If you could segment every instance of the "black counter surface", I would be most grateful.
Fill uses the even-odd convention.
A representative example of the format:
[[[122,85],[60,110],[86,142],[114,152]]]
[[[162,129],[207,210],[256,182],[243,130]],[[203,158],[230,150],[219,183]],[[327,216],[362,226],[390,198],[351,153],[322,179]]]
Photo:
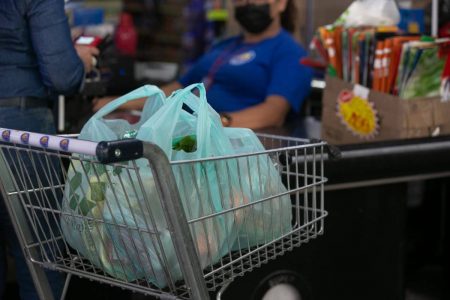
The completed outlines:
[[[336,160],[327,159],[325,163],[325,171],[330,185],[354,182],[361,186],[364,182],[371,185],[376,184],[378,180],[383,180],[383,184],[389,179],[394,182],[405,181],[410,181],[414,179],[426,179],[450,176],[450,136],[433,137],[385,141],[381,142],[366,142],[358,144],[342,145],[337,146],[341,153],[341,158]],[[288,122],[283,128],[270,128],[257,131],[259,133],[263,133],[309,139],[311,136],[304,119]]]
[[[423,280],[418,279],[418,274],[429,266],[441,270],[447,259],[442,254],[442,249],[448,249],[448,237],[439,227],[448,222],[444,216],[447,212],[441,208],[445,201],[446,184],[450,175],[450,136],[366,143],[338,146],[341,152],[341,158],[336,160],[326,157],[324,172],[329,181],[325,186],[325,207],[329,214],[325,220],[325,230],[323,235],[276,260],[251,273],[241,280],[234,282],[226,293],[224,299],[247,299],[260,300],[259,295],[277,282],[284,282],[294,286],[305,300],[324,300],[335,299],[358,300],[403,300],[416,299],[417,294],[431,296],[423,299],[448,299],[441,283],[446,281],[441,275]],[[259,133],[281,135],[307,139],[317,137],[318,129],[314,130],[316,136],[311,135],[306,120],[296,120],[281,128],[260,130]],[[418,195],[410,192],[416,185],[423,188],[423,193]],[[411,207],[411,195],[419,200],[420,204]]]

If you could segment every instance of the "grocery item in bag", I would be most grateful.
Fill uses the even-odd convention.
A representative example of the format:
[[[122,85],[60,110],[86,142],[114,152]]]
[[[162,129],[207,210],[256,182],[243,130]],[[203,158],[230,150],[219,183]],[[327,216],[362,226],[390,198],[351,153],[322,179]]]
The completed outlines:
[[[276,167],[277,162],[273,160],[268,154],[253,154],[265,152],[265,150],[258,137],[250,129],[238,128],[226,128],[226,133],[231,142],[236,153],[241,154],[250,154],[238,159],[241,179],[245,186],[250,188],[249,194],[251,202],[267,199],[259,204],[253,205],[246,209],[244,215],[244,224],[239,232],[239,237],[234,246],[236,250],[240,248],[251,247],[264,244],[274,240],[288,233],[292,230],[292,206],[290,198],[285,187],[282,182],[278,171]],[[282,196],[272,198],[277,195]]]

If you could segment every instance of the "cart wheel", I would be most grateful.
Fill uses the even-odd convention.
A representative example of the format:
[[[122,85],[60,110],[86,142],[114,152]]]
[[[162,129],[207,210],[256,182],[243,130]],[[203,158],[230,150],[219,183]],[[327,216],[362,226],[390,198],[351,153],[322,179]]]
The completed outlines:
[[[305,279],[302,276],[295,272],[287,270],[280,270],[282,271],[277,271],[265,277],[255,290],[252,296],[251,300],[313,300],[311,290]]]

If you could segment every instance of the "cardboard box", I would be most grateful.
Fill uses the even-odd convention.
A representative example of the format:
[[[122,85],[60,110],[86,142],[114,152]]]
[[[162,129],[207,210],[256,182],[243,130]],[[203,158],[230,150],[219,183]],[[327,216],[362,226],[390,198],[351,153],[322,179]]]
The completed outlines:
[[[328,77],[322,100],[322,139],[332,144],[349,144],[380,141],[425,137],[450,134],[450,102],[441,102],[439,98],[433,98],[406,100],[387,94],[376,92],[363,87],[345,82],[341,79]]]

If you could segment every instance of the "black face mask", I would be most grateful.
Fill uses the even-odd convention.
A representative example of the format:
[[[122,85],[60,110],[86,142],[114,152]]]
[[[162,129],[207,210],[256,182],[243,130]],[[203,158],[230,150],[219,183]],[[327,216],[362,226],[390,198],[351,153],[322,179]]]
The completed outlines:
[[[235,18],[244,29],[249,32],[253,34],[257,34],[262,32],[269,27],[273,20],[270,14],[270,5],[268,4],[259,5],[251,4],[247,4],[243,6],[237,6],[235,9]]]

